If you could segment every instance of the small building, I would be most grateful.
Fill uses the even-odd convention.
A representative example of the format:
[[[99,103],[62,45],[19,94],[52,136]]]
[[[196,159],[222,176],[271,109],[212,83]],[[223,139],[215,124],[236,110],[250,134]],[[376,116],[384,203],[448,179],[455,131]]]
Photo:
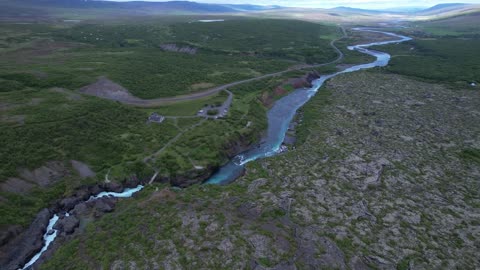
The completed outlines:
[[[476,85],[476,83],[475,82],[471,82],[470,85],[470,86],[475,87]]]
[[[164,121],[165,117],[155,112],[154,112],[148,117],[148,121],[146,122],[157,123],[162,123]]]

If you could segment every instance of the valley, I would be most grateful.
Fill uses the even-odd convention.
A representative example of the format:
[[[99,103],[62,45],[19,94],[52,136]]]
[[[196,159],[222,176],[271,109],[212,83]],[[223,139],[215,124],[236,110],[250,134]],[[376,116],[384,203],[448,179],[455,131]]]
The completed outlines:
[[[202,4],[190,2],[144,3],[83,3],[71,1],[72,6],[49,0],[44,6],[6,1],[1,2],[10,12],[0,12],[0,150],[0,269],[20,269],[42,248],[48,220],[58,214],[57,238],[28,269],[435,269],[474,269],[480,265],[476,256],[480,249],[478,225],[480,194],[479,96],[478,5],[447,5],[413,13],[391,13],[343,8],[317,9]],[[36,9],[50,11],[43,17],[23,16]],[[96,194],[121,194],[129,194],[89,201]],[[352,49],[352,45],[380,42],[373,47]],[[126,15],[133,7],[139,13]]]

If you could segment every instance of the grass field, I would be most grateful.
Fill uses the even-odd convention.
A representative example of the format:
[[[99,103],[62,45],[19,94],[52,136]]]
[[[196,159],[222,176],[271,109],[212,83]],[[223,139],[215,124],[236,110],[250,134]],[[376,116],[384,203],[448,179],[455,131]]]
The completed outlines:
[[[431,35],[440,36],[454,36],[459,37],[459,36],[480,38],[480,27],[479,23],[480,17],[480,12],[474,12],[476,13],[465,14],[447,18],[439,20],[433,20],[422,22],[412,24],[415,29],[420,29]]]
[[[474,13],[441,20],[437,20],[412,24],[411,28],[402,29],[401,32],[414,38],[412,41],[399,44],[393,44],[377,48],[389,52],[392,56],[391,63],[385,68],[389,71],[401,74],[418,77],[432,81],[443,82],[462,87],[468,87],[470,83],[480,81],[480,49],[480,39],[478,25],[472,22],[480,18],[478,13]]]
[[[70,26],[63,25],[9,24],[0,25],[2,35],[0,57],[4,59],[0,71],[0,77],[3,81],[3,88],[21,84],[33,87],[65,87],[73,90],[92,82],[99,76],[104,75],[125,87],[138,97],[151,98],[177,95],[202,90],[197,86],[206,85],[210,87],[281,70],[300,62],[315,63],[326,62],[335,58],[336,54],[329,45],[330,39],[336,37],[338,31],[335,27],[296,21],[270,20],[234,20],[216,23],[175,23],[143,21],[126,25],[117,23],[103,24],[88,23]],[[160,50],[161,44],[174,44],[179,47],[190,46],[199,50],[195,55]]]
[[[419,77],[434,81],[439,81],[461,85],[465,87],[472,82],[476,82],[480,80],[480,67],[478,64],[480,60],[480,52],[478,49],[480,45],[480,39],[435,38],[437,39],[418,39],[402,44],[385,46],[381,48],[393,55],[389,66],[385,69],[396,73]]]

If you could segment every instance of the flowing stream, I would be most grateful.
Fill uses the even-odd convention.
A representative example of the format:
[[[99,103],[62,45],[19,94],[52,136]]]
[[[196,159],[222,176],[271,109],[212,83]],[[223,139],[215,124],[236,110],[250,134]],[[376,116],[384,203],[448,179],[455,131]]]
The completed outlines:
[[[313,86],[308,89],[298,89],[275,102],[274,106],[267,112],[268,124],[267,136],[258,144],[233,158],[206,181],[206,183],[215,184],[224,184],[232,182],[243,174],[245,164],[251,161],[262,158],[269,157],[281,152],[281,146],[289,125],[298,109],[302,106],[312,97],[313,97],[325,81],[340,74],[347,73],[369,68],[386,66],[390,60],[390,56],[388,53],[367,49],[368,47],[402,42],[410,40],[412,38],[392,33],[375,30],[359,28],[355,28],[352,30],[379,33],[398,38],[394,40],[357,45],[348,47],[349,50],[354,50],[377,57],[374,62],[352,66],[342,71],[327,75],[323,75],[318,79],[312,82]]]
[[[46,231],[43,236],[44,244],[41,250],[30,259],[21,269],[22,270],[27,269],[35,263],[48,248],[50,244],[54,241],[59,231],[53,228],[59,219],[58,213],[55,213],[49,221]],[[90,197],[87,201],[92,201],[103,197],[107,197],[126,198],[131,197],[135,193],[141,190],[145,186],[139,185],[134,188],[128,188],[121,192],[102,192],[96,195]],[[70,214],[66,212],[65,216],[69,216]]]

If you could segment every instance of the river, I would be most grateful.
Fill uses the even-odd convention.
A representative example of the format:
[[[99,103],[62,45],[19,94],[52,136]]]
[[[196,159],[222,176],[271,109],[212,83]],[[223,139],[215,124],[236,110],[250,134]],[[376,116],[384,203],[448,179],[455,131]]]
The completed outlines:
[[[332,74],[324,75],[312,82],[313,86],[308,89],[298,89],[275,102],[274,106],[267,112],[268,126],[267,134],[260,143],[255,145],[248,150],[236,156],[223,166],[206,181],[206,183],[213,184],[226,184],[232,182],[243,174],[246,163],[262,158],[270,157],[279,153],[290,123],[298,109],[314,96],[325,81],[338,75],[369,68],[386,66],[390,60],[390,56],[388,53],[367,49],[368,47],[402,42],[410,40],[412,38],[392,33],[369,29],[359,28],[355,28],[352,30],[379,33],[398,38],[394,40],[362,44],[348,47],[349,50],[355,50],[376,57],[376,60],[370,63],[357,65],[353,66],[341,71]]]
[[[22,270],[27,269],[33,265],[41,256],[48,248],[53,241],[54,241],[59,231],[53,228],[59,219],[57,212],[49,221],[48,225],[45,232],[43,236],[44,244],[41,250],[37,253],[20,269]],[[98,194],[90,197],[87,201],[92,201],[104,197],[128,198],[133,196],[133,194],[141,190],[145,186],[139,185],[134,188],[128,188],[121,192],[101,192]],[[65,216],[69,216],[69,213],[65,213]]]
[[[381,33],[387,35],[398,38],[397,40],[377,42],[352,46],[347,48],[351,50],[356,50],[376,57],[375,61],[370,63],[353,66],[339,72],[322,76],[318,79],[312,82],[313,86],[308,89],[298,89],[275,102],[274,106],[267,112],[268,124],[267,134],[260,144],[255,145],[250,149],[236,156],[223,166],[205,182],[212,184],[226,184],[233,181],[242,175],[245,168],[245,164],[258,159],[272,156],[278,154],[289,125],[298,109],[314,96],[325,81],[340,74],[376,67],[386,66],[391,58],[387,53],[366,49],[371,46],[403,42],[412,39],[408,37],[386,32],[368,29],[355,28],[352,30]],[[35,263],[48,248],[57,236],[58,231],[53,228],[59,218],[58,214],[54,214],[50,220],[43,237],[44,243],[42,249],[29,260],[21,269],[27,269]],[[120,198],[126,198],[130,197],[135,193],[141,190],[144,186],[140,185],[135,188],[127,189],[120,193],[112,192],[102,192],[94,196],[91,196],[88,201],[92,201],[105,196],[110,196]],[[66,217],[70,214],[66,212]]]

